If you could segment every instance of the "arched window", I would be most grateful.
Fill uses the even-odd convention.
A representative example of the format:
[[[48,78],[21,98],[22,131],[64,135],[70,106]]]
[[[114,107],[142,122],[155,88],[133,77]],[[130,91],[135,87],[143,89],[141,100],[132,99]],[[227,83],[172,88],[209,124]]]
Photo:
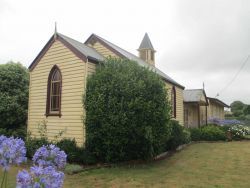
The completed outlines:
[[[61,94],[62,82],[62,78],[60,70],[56,64],[51,70],[48,78],[47,93],[47,99],[46,112],[46,116],[57,116],[61,117]]]
[[[172,113],[172,117],[175,118],[176,118],[176,91],[175,86],[173,86],[171,92],[171,104],[172,110],[171,111]]]

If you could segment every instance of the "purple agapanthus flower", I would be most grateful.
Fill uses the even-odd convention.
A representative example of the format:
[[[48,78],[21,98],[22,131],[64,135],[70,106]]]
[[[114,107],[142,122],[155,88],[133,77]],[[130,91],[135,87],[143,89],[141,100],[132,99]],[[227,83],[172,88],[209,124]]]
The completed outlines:
[[[26,170],[19,171],[19,172],[17,175],[16,184],[17,182],[17,188],[61,188],[63,185],[64,177],[64,173],[56,170],[54,167],[50,166],[44,168],[40,166],[34,166],[30,168],[30,172],[29,172]]]
[[[27,160],[26,156],[25,158],[26,152],[26,150],[24,141],[22,139],[10,137],[11,138],[8,138],[4,136],[0,136],[0,165],[3,169],[4,171],[8,171],[11,164],[12,165],[19,165]]]
[[[243,124],[238,120],[234,120],[236,119],[230,120],[224,120],[217,118],[210,118],[208,121],[209,123],[223,126],[226,125],[232,125]]]
[[[61,151],[60,148],[59,148],[54,145],[51,145],[47,146],[43,146],[37,150],[32,159],[35,165],[41,166],[42,167],[46,167],[51,166],[57,169],[61,169],[65,167],[66,163],[66,160],[67,156],[64,151]]]

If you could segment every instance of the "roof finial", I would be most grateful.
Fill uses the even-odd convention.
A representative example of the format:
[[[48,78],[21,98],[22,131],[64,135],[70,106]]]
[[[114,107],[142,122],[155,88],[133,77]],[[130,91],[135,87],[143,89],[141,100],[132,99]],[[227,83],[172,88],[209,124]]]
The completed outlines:
[[[203,90],[205,90],[205,84],[203,80]]]
[[[54,34],[54,38],[56,38],[57,32],[57,22],[55,22],[55,27]]]

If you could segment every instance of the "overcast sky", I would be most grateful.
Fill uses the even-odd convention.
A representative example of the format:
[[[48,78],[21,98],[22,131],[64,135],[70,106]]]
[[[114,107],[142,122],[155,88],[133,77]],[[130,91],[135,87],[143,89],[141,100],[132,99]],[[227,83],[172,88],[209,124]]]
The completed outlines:
[[[214,97],[219,93],[218,98],[229,104],[235,100],[240,100],[246,103],[250,103],[250,59],[232,83],[228,85],[240,68],[250,53],[250,0],[156,0],[152,1],[146,0],[104,0],[73,0],[69,1],[55,0],[0,0],[0,63],[5,63],[10,60],[17,61],[28,67],[54,32],[54,22],[57,22],[58,32],[83,42],[88,38],[90,34],[94,33],[137,55],[137,50],[145,32],[147,32],[156,51],[156,66],[188,89],[201,88],[204,81],[207,96]]]

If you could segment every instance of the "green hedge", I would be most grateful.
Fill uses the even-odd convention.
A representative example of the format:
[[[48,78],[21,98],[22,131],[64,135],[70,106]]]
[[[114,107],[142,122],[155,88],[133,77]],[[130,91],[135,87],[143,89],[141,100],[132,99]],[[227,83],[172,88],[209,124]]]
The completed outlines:
[[[190,130],[191,136],[191,140],[194,141],[212,141],[227,140],[225,131],[223,131],[220,127],[211,125],[210,125],[199,128],[191,128]]]
[[[96,69],[96,73],[89,77],[87,83],[86,94],[84,102],[86,111],[86,143],[89,150],[94,153],[98,160],[104,162],[114,162],[141,159],[148,159],[164,151],[166,147],[165,145],[170,135],[170,129],[168,125],[170,118],[170,106],[167,101],[167,93],[165,84],[159,76],[155,73],[146,68],[142,67],[131,61],[122,59],[113,59],[109,58]]]

